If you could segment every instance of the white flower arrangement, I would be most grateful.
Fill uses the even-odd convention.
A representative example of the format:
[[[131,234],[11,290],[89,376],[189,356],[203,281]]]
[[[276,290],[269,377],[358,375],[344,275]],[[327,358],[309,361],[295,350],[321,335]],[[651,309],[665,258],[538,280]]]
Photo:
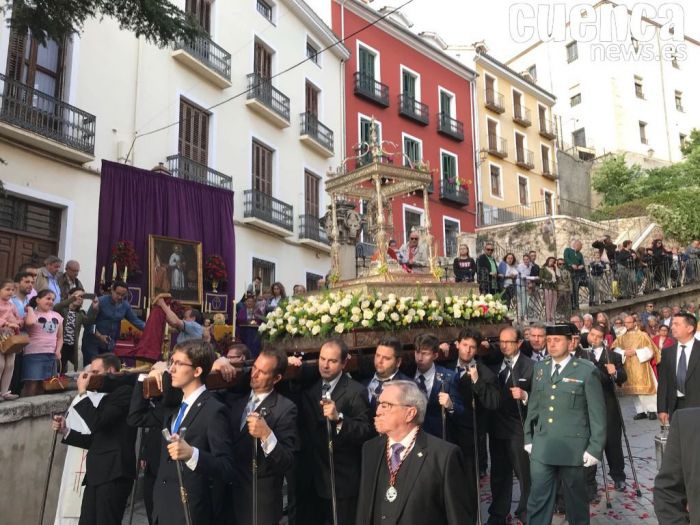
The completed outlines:
[[[352,293],[340,291],[334,291],[300,298],[292,298],[268,314],[265,322],[260,323],[259,332],[263,338],[272,340],[285,337],[309,337],[318,336],[327,337],[333,334],[343,334],[356,329],[393,330],[418,327],[462,326],[470,323],[499,323],[506,318],[509,309],[498,297],[490,294],[465,296],[449,295],[432,299],[426,296],[399,297],[394,294],[370,293]]]

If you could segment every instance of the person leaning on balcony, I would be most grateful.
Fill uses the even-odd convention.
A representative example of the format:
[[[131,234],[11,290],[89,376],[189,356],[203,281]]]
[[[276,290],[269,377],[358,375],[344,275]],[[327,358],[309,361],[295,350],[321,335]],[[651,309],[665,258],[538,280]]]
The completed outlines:
[[[557,301],[557,282],[559,275],[556,264],[556,258],[551,256],[546,259],[544,266],[540,270],[539,278],[544,291],[545,305],[546,322],[553,322],[555,316]]]
[[[456,282],[473,282],[476,271],[476,263],[473,258],[470,257],[469,248],[466,244],[461,244],[459,247],[459,256],[454,259],[453,266]]]
[[[498,271],[497,264],[493,256],[494,250],[494,244],[488,241],[484,246],[484,252],[478,257],[476,262],[477,272],[477,280],[479,284],[479,291],[483,294],[496,292],[498,288],[497,283],[497,277]]]

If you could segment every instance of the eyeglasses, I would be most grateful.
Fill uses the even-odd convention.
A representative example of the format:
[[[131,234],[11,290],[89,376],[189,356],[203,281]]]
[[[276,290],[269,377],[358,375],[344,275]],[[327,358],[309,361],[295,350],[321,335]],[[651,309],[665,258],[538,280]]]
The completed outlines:
[[[495,250],[492,248],[486,248],[485,251],[488,252],[492,252]]]
[[[175,360],[170,359],[168,362],[168,367],[170,368],[174,367],[177,368],[185,366],[192,367],[194,368],[194,365],[190,363],[186,363],[181,361]]]
[[[381,401],[377,403],[377,408],[388,411],[398,406],[403,407],[409,407],[412,405],[401,404],[388,402],[386,401]]]

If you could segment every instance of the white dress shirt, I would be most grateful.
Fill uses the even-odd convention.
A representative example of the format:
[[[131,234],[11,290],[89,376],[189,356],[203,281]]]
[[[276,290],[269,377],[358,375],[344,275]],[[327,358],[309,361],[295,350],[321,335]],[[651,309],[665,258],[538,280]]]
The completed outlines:
[[[678,342],[677,346],[676,359],[676,366],[674,371],[678,371],[678,364],[680,363],[681,353],[681,345],[685,345],[686,374],[688,370],[688,365],[690,361],[690,357],[695,339],[694,337],[684,343]],[[680,398],[685,397],[685,395],[677,389],[677,397]]]
[[[430,368],[427,372],[423,373],[417,370],[414,379],[418,385],[418,379],[420,375],[423,375],[425,379],[425,384],[428,397],[430,397],[430,393],[431,393],[435,377],[436,371],[435,365],[433,363]]]
[[[181,420],[181,425],[185,418],[196,401],[206,389],[206,385],[201,385],[196,390],[191,393],[185,398],[183,398],[182,403],[186,403],[187,405]],[[193,447],[192,457],[184,463],[191,470],[195,470],[198,462],[199,455],[199,451],[197,447]],[[171,432],[174,428],[174,424],[177,417],[177,413],[171,423]],[[186,433],[184,439],[186,442]]]
[[[375,372],[374,376],[367,386],[369,400],[376,396],[375,392],[380,383],[385,383],[394,379],[394,378],[398,372],[398,370],[386,379],[380,380]]]
[[[268,456],[274,449],[277,444],[277,440],[275,435],[272,430],[270,434],[266,440],[260,440],[260,445],[265,455]],[[261,393],[254,393],[252,390],[249,397],[249,403],[252,398],[256,396],[258,400],[257,403],[251,412],[256,412],[258,408],[262,403],[272,392],[272,391]]]
[[[393,444],[400,443],[404,446],[399,458],[403,461],[405,458],[411,451],[413,447],[412,444],[414,441],[414,437],[418,431],[420,427],[416,427],[407,434],[403,439],[399,441],[395,441],[390,438],[388,440],[390,451]]]
[[[556,363],[553,358],[552,361],[552,368],[550,376],[554,374],[555,370],[555,366],[558,364],[560,365],[559,370],[559,374],[561,374],[572,358],[572,354],[568,354],[563,360],[558,363]]]

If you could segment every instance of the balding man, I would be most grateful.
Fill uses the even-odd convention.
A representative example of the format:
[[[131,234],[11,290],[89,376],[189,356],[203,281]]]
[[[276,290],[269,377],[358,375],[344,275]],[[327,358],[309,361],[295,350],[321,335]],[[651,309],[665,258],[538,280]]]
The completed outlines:
[[[65,265],[64,272],[58,276],[58,282],[61,292],[61,296],[65,299],[70,295],[69,291],[75,288],[85,288],[78,278],[78,275],[80,271],[80,263],[74,260],[69,260]]]
[[[399,525],[467,525],[475,523],[476,509],[471,506],[471,500],[463,496],[463,488],[466,484],[466,475],[462,455],[459,447],[424,432],[420,427],[426,414],[427,400],[414,381],[396,380],[385,385],[378,399],[377,412],[374,423],[379,436],[365,442],[362,451],[362,469],[356,525],[366,525],[377,523]]]
[[[628,315],[623,318],[626,332],[614,341],[612,348],[615,352],[621,355],[628,379],[622,388],[625,395],[633,395],[633,401],[637,412],[633,419],[637,420],[649,418],[653,420],[657,419],[657,380],[651,365],[651,360],[655,359],[656,363],[661,363],[661,354],[659,350],[646,333],[639,330],[635,317]]]

